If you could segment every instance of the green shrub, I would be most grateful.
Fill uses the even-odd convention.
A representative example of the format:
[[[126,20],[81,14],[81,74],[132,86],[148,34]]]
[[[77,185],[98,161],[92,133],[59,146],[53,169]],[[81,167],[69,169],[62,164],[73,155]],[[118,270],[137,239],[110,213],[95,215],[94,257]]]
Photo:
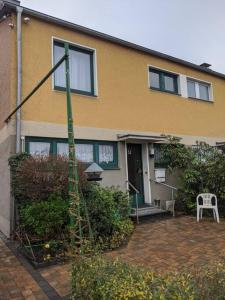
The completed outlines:
[[[98,256],[89,258],[83,258],[80,260],[75,262],[72,274],[72,299],[92,300],[119,299],[151,299],[151,293],[149,285],[152,279],[152,272],[143,272],[136,268],[132,268],[125,264],[118,261],[111,261]]]
[[[178,273],[169,273],[165,275],[157,274],[141,267],[130,266],[117,260],[113,261],[96,255],[95,257],[83,258],[74,262],[72,273],[72,299],[99,300],[117,300],[129,299],[144,300],[173,300],[220,300],[224,299],[225,291],[225,262],[214,263],[207,267],[186,272]]]
[[[98,257],[84,258],[74,264],[72,275],[72,289],[73,295],[72,299],[91,299],[89,300],[106,299],[119,299],[123,300],[128,299],[160,299],[191,299],[194,294],[193,288],[189,286],[190,282],[190,279],[183,276],[165,277],[158,276],[152,272],[139,267],[130,266],[117,260],[113,261],[97,256]]]
[[[130,208],[129,199],[126,193],[120,191],[114,187],[110,188],[105,188],[98,185],[94,184],[85,195],[85,199],[87,207],[91,225],[94,237],[97,243],[100,243],[102,248],[113,248],[117,247],[122,243],[129,237],[133,230],[133,224],[129,217]]]
[[[225,170],[225,155],[219,151],[214,147],[202,142],[197,142],[197,146],[193,148],[182,145],[177,138],[169,138],[170,144],[163,144],[163,149],[164,155],[169,163],[169,167],[171,170],[180,169],[178,185],[179,187],[177,198],[176,209],[182,210],[188,213],[195,213],[196,209],[196,198],[199,193],[209,192],[217,195],[220,215],[225,216],[225,178],[224,174]]]
[[[40,239],[46,240],[53,239],[61,234],[66,231],[69,217],[68,212],[68,203],[59,196],[55,195],[51,195],[46,201],[35,202],[28,204],[21,208],[20,213],[20,225],[26,232],[32,236],[36,236]]]

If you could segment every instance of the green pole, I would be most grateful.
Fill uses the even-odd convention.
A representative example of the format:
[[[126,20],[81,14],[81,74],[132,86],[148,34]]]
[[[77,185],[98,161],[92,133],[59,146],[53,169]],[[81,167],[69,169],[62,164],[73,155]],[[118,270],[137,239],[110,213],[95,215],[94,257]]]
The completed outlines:
[[[66,57],[65,62],[66,82],[67,104],[67,111],[68,131],[68,135],[69,157],[69,193],[70,215],[71,239],[71,244],[74,249],[75,245],[75,236],[80,238],[78,242],[81,246],[82,238],[81,222],[80,215],[80,207],[79,188],[78,165],[75,156],[74,132],[73,127],[73,120],[71,100],[70,83],[69,55],[69,47],[68,43],[65,43],[65,55]],[[79,236],[75,233],[79,230]]]

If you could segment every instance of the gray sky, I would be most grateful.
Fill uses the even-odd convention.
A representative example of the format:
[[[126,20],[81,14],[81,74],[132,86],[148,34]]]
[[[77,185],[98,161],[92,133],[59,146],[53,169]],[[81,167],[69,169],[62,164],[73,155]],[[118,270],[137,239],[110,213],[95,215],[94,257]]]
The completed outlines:
[[[225,73],[225,0],[118,0],[65,0],[61,1],[49,0],[21,0],[21,5],[88,27],[123,39],[180,58],[199,64],[205,62],[212,64],[212,69],[220,72]]]

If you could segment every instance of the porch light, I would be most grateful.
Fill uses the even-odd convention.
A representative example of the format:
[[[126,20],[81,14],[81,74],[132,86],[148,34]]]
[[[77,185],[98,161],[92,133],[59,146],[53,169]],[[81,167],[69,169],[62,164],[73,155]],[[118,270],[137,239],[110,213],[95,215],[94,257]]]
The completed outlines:
[[[101,175],[104,170],[97,164],[95,163],[93,163],[84,171],[87,175],[87,180],[90,181],[101,181],[102,179]]]

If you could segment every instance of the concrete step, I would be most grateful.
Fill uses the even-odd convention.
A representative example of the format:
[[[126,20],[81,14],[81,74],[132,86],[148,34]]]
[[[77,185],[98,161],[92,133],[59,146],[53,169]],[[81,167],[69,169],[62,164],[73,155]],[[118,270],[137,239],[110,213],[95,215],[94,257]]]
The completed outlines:
[[[154,215],[164,213],[168,212],[167,211],[153,206],[149,207],[141,208],[138,209],[138,215],[139,217],[143,216]],[[130,216],[132,217],[136,217],[136,209],[132,209]]]

